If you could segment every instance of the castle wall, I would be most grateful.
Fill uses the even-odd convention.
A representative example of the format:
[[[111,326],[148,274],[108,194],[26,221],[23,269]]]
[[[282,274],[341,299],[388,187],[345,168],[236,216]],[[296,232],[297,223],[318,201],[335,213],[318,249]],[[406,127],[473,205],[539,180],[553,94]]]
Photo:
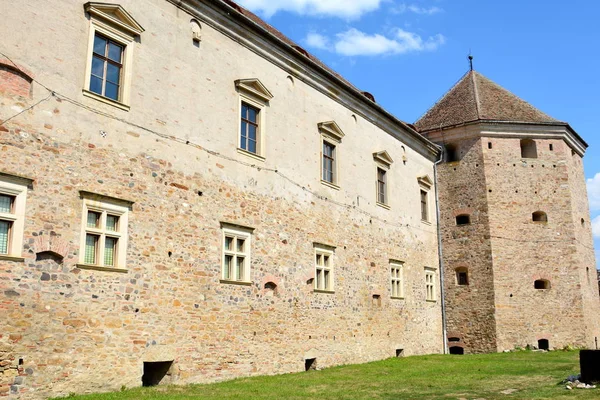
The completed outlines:
[[[443,163],[438,166],[438,174],[440,217],[440,226],[442,231],[445,297],[447,316],[447,329],[449,339],[458,338],[459,342],[451,341],[447,345],[462,347],[466,353],[496,352],[496,328],[494,304],[494,276],[491,260],[491,246],[489,238],[487,197],[485,191],[487,178],[484,173],[482,147],[481,139],[461,141],[458,145],[459,161]],[[468,284],[459,286],[456,273],[457,268],[467,268]],[[457,227],[456,216],[462,214],[470,216],[471,224]]]
[[[571,149],[562,140],[536,139],[537,158],[521,158],[520,139],[483,138],[492,143],[493,148],[484,150],[485,167],[490,215],[490,233],[492,242],[495,283],[496,311],[499,351],[530,345],[537,346],[540,339],[547,339],[551,348],[560,348],[566,345],[587,346],[590,341],[589,333],[582,329],[584,308],[581,296],[581,271],[586,269],[575,241],[577,225],[573,224],[573,208],[572,199],[580,189],[571,185],[572,163]],[[548,222],[534,222],[531,215],[538,210],[547,213]],[[550,289],[534,289],[535,280],[546,280],[550,282]]]
[[[41,82],[59,93],[0,127],[0,173],[32,178],[27,194],[22,260],[0,258],[0,308],[4,317],[0,322],[0,395],[33,398],[140,386],[144,362],[174,361],[167,381],[179,384],[209,382],[245,376],[303,371],[306,358],[317,358],[318,367],[370,361],[394,356],[400,348],[406,356],[443,351],[440,301],[426,301],[424,267],[437,268],[436,220],[421,223],[418,177],[433,174],[433,157],[422,156],[426,151],[398,139],[411,136],[403,132],[387,132],[301,79],[288,80],[288,72],[204,23],[200,47],[195,47],[189,35],[189,15],[163,0],[119,2],[146,30],[135,45],[130,108],[127,112],[82,95],[89,26],[81,2],[63,1],[11,2],[0,30],[9,56]],[[81,190],[130,201],[126,272],[78,268],[83,212]],[[275,95],[266,109],[265,161],[256,160],[238,152],[239,98],[233,81],[243,78],[258,78]],[[253,227],[250,285],[221,284],[222,236],[221,221]],[[320,184],[320,139],[317,123],[335,120],[346,133],[339,147],[340,190]],[[314,292],[314,242],[334,246],[334,293]],[[7,81],[0,81],[0,114],[4,120],[49,95],[35,83],[30,97],[12,90]],[[389,210],[375,204],[375,167],[372,152],[386,150],[394,161],[388,174]],[[404,299],[391,299],[389,259],[404,261]],[[275,291],[264,288],[268,281],[278,285]],[[21,29],[33,21],[37,29]]]

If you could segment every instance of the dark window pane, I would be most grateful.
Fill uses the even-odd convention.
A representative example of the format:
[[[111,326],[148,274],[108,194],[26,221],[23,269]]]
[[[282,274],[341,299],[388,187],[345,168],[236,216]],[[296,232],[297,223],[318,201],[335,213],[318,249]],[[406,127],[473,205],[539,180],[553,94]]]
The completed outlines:
[[[119,86],[111,83],[106,81],[105,96],[114,100],[118,100],[118,94]]]
[[[120,82],[120,67],[116,66],[112,64],[108,63],[107,68],[107,74],[106,78],[108,82],[109,81],[118,85]]]
[[[247,118],[248,106],[244,103],[242,103],[242,112],[241,114],[242,118],[248,119]]]
[[[90,82],[90,88],[89,90],[93,92],[98,94],[102,94],[102,79],[92,76]]]
[[[114,61],[121,63],[122,51],[122,46],[116,44],[112,42],[109,42],[108,54],[108,58]]]
[[[93,51],[96,53],[104,56],[105,55],[106,47],[106,39],[103,38],[97,35],[96,34],[94,41],[94,47]]]
[[[257,135],[256,130],[256,126],[252,125],[248,125],[248,138],[252,140],[256,141]]]
[[[104,77],[104,61],[98,57],[94,56],[92,60],[92,75],[95,75],[99,77]]]
[[[257,110],[253,108],[249,108],[248,113],[248,119],[253,122],[257,122]]]
[[[241,124],[241,137],[240,148],[245,149],[246,149],[247,145],[246,146],[247,138],[247,123],[244,121],[242,121]]]
[[[257,144],[255,140],[248,139],[248,148],[247,150],[253,153],[257,153],[256,147],[257,149]]]

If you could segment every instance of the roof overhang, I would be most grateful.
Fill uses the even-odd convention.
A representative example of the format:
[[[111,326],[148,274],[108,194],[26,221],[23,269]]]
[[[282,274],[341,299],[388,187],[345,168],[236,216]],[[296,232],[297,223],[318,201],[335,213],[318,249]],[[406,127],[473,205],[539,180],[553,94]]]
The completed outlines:
[[[567,123],[529,123],[509,121],[486,121],[478,120],[436,130],[432,130],[421,133],[435,143],[455,141],[480,137],[492,137],[522,139],[526,138],[531,139],[550,139],[563,140],[578,154],[583,158],[588,145]]]

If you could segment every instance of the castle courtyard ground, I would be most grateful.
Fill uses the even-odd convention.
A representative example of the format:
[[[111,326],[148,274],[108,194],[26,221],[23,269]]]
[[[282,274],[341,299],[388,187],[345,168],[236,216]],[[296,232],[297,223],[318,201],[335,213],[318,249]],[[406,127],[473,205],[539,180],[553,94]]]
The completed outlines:
[[[112,393],[68,397],[72,399],[91,400],[162,399],[178,400],[183,399],[450,399],[454,400],[493,399],[600,399],[600,388],[567,390],[561,381],[579,372],[579,353],[575,351],[562,351],[544,352],[518,351],[520,352],[457,356],[432,355],[390,359],[361,365],[349,365],[316,371],[267,377],[249,378],[207,385],[173,386],[161,386],[150,388],[141,388]]]

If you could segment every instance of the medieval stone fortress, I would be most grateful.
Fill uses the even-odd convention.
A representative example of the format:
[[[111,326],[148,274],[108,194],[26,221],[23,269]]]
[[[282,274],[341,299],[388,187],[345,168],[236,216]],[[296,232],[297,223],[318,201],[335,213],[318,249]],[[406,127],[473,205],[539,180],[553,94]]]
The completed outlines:
[[[593,348],[600,334],[598,289],[582,159],[587,145],[568,124],[553,119],[471,70],[414,126],[386,112],[371,94],[359,90],[249,11],[228,0],[122,0],[103,3],[63,0],[49,2],[8,0],[0,27],[0,386],[0,397],[35,398],[165,383],[202,383],[248,376],[283,373],[418,354],[493,352],[529,345],[552,349],[569,345]]]

